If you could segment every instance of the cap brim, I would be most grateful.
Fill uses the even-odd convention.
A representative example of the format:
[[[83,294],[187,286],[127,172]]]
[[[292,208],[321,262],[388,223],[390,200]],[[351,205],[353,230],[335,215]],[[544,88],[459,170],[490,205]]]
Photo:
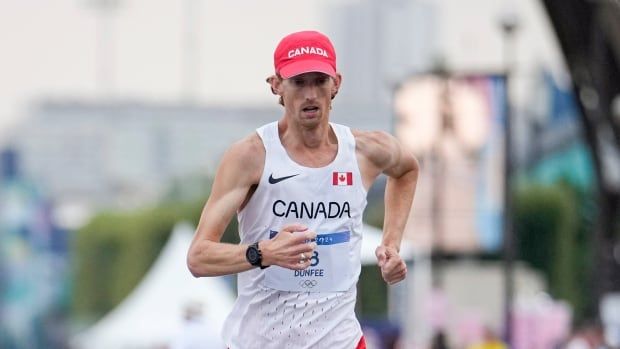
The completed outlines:
[[[325,62],[317,60],[305,60],[291,63],[280,69],[279,73],[283,78],[287,79],[292,77],[298,75],[311,72],[317,72],[324,73],[333,77],[336,77],[336,73],[333,67],[329,64]]]

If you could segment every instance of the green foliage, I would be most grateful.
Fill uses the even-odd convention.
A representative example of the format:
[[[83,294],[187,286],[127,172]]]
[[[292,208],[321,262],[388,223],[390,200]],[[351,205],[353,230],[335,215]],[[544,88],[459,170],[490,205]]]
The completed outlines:
[[[549,186],[535,185],[528,185],[519,190],[515,198],[515,228],[518,238],[518,249],[520,258],[528,262],[535,268],[542,271],[548,280],[550,292],[554,297],[566,300],[573,305],[576,317],[580,318],[584,314],[591,291],[583,286],[588,285],[592,247],[588,233],[590,211],[585,193],[580,193],[565,183],[561,183]]]
[[[178,195],[169,195],[167,201],[157,206],[129,212],[103,212],[94,217],[91,221],[74,235],[73,245],[74,257],[73,263],[74,267],[73,312],[77,318],[86,319],[99,317],[121,302],[139,282],[155,260],[168,239],[175,224],[182,221],[186,221],[196,225],[199,219],[207,193],[201,199],[188,201]],[[222,240],[228,242],[238,242],[236,220],[233,219],[226,231]],[[174,188],[176,194],[181,191],[178,186]]]
[[[362,268],[358,285],[358,316],[366,318],[386,318],[388,303],[387,305],[388,292],[387,285],[383,279],[379,268],[375,265],[368,266],[363,266]]]
[[[358,287],[358,304],[357,306],[358,316],[366,318],[386,318],[388,305],[387,303],[388,293],[387,285],[381,276],[380,270],[376,265],[362,266]],[[369,195],[368,204],[364,214],[364,221],[370,225],[382,229],[384,217],[384,203],[382,194],[384,187],[376,189],[380,194]]]
[[[364,215],[364,221],[368,224],[375,227],[381,229],[383,228],[384,214],[384,204],[382,200],[380,201],[369,201],[366,209]]]

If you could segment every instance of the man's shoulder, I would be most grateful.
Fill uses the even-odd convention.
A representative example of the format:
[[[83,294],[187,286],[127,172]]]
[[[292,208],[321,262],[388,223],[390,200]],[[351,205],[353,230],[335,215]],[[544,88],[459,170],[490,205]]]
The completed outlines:
[[[381,141],[381,140],[393,138],[393,136],[388,132],[381,130],[363,130],[355,129],[351,128],[351,132],[357,141],[359,139],[369,141]]]
[[[245,152],[254,153],[264,152],[264,147],[263,142],[256,132],[252,132],[252,133],[237,141],[230,146],[230,149],[234,149]]]
[[[265,153],[265,149],[261,138],[254,132],[237,141],[230,146],[224,155],[223,162],[233,162],[247,169],[250,169],[256,167],[261,167],[264,161]]]
[[[398,151],[398,143],[393,135],[385,131],[370,131],[352,130],[356,144],[356,153],[366,159],[371,163],[378,168],[384,169],[391,163],[393,158]]]
[[[395,143],[395,137],[386,131],[376,130],[371,131],[357,130],[351,130],[356,142],[356,149],[363,153],[379,151],[386,150],[390,149]]]

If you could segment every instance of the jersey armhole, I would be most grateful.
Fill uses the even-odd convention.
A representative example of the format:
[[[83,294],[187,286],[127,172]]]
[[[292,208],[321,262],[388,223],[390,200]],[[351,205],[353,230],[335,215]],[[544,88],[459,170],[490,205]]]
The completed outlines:
[[[356,140],[350,127],[346,127],[346,130],[348,137],[351,141],[351,147],[352,157],[355,164],[354,169],[356,173],[357,178],[360,178],[361,184],[359,187],[366,198],[368,194],[368,190],[364,187],[363,179],[357,156],[356,147]]]
[[[263,136],[259,130],[255,130],[256,133],[260,139],[262,145],[265,152],[265,159],[263,163],[263,167],[258,183],[256,184],[256,188],[249,199],[241,209],[237,210],[238,215],[243,213],[247,207],[251,204],[256,194],[260,190],[264,187],[266,168],[268,163],[267,148],[265,144],[265,140]]]

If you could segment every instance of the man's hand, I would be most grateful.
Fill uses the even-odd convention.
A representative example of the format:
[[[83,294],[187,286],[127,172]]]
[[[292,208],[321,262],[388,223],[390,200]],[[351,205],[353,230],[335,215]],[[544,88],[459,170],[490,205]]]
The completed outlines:
[[[316,247],[316,242],[311,242],[311,240],[315,240],[316,236],[315,232],[308,231],[307,227],[299,224],[294,224],[283,227],[273,239],[260,241],[259,246],[263,255],[263,265],[277,265],[288,269],[297,270],[302,270],[308,268],[312,262],[311,258]]]
[[[405,263],[399,255],[398,251],[393,247],[382,245],[380,245],[375,252],[381,272],[384,281],[390,285],[392,285],[403,280],[406,276],[407,272],[407,267]]]

